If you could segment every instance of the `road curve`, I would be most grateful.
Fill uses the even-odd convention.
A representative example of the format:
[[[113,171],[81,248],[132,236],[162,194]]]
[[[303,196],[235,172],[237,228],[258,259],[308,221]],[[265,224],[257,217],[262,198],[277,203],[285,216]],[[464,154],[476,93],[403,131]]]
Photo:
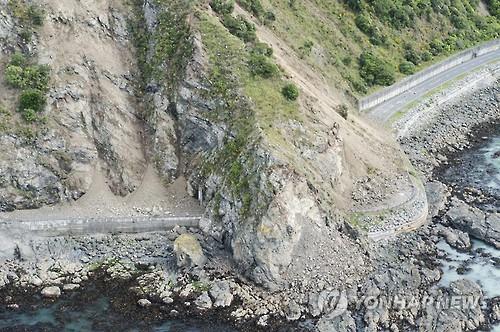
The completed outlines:
[[[421,98],[434,89],[449,81],[454,79],[463,74],[474,70],[491,62],[500,60],[500,49],[484,54],[444,71],[429,79],[417,85],[408,91],[386,101],[366,111],[368,117],[380,122],[388,122],[392,116],[409,104]]]

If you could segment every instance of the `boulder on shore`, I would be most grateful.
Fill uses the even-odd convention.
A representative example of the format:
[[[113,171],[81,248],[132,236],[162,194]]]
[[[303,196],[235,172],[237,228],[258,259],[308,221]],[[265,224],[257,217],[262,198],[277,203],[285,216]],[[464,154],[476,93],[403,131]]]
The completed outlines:
[[[60,297],[61,293],[61,289],[59,287],[55,286],[49,286],[51,287],[46,287],[41,291],[41,295],[46,298],[56,298]]]
[[[197,239],[193,235],[187,234],[181,234],[174,242],[174,251],[176,255],[177,259],[177,263],[178,267],[202,267],[206,262],[206,258],[204,254],[201,246]]]

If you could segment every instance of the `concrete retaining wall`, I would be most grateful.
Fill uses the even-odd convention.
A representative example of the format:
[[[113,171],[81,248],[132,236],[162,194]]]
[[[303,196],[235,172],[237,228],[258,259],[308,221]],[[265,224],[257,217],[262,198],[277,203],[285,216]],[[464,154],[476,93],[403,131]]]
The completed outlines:
[[[420,83],[433,77],[446,70],[468,61],[478,56],[492,52],[500,49],[500,40],[497,39],[464,51],[457,54],[441,62],[431,66],[426,69],[415,74],[407,77],[391,86],[359,100],[358,103],[358,107],[360,111],[366,110],[376,106],[400,94],[409,90]]]
[[[42,220],[30,221],[7,221],[0,224],[0,230],[18,231],[24,233],[25,232],[43,236],[79,235],[90,234],[123,233],[138,233],[167,230],[176,226],[193,227],[198,227],[201,217],[197,216],[191,217],[139,217],[117,218],[87,219],[74,219],[54,220],[46,221]]]

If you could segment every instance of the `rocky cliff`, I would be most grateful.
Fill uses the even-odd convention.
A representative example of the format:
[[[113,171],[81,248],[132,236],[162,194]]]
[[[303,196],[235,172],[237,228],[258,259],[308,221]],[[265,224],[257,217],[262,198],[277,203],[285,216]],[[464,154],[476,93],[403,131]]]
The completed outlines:
[[[265,27],[239,7],[223,15],[207,4],[155,0],[134,2],[128,5],[112,0],[95,4],[60,3],[47,0],[42,3],[5,2],[1,24],[4,77],[15,52],[22,52],[29,63],[51,67],[46,105],[33,121],[27,121],[17,103],[19,91],[2,81],[3,129],[1,133],[1,210],[33,208],[81,198],[99,178],[96,174],[104,174],[105,185],[116,195],[127,196],[141,186],[147,166],[154,164],[163,184],[167,184],[186,176],[188,190],[192,196],[202,199],[208,223],[204,230],[231,253],[241,272],[261,284],[274,288],[288,285],[295,276],[312,269],[309,257],[333,256],[338,260],[339,274],[327,278],[329,283],[341,284],[346,279],[358,278],[364,273],[363,250],[349,234],[368,225],[359,225],[359,197],[375,211],[385,209],[398,191],[397,187],[383,185],[394,176],[409,184],[405,160],[394,142],[381,131],[368,125],[354,114],[348,115],[350,97],[326,85],[324,79]],[[288,100],[283,90],[293,84],[301,95]],[[27,40],[18,28],[22,22],[28,22],[32,36]],[[29,22],[32,13],[42,9],[43,23]],[[318,260],[312,264],[317,269],[327,269],[327,261]]]

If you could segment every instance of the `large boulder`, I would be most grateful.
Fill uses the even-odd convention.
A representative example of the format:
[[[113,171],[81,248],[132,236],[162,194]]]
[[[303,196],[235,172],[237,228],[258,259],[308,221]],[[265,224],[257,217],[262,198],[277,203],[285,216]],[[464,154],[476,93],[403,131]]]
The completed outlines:
[[[276,284],[281,284],[282,275],[291,263],[294,249],[302,238],[303,227],[311,227],[323,223],[322,216],[315,199],[304,180],[299,182],[288,182],[271,203],[267,212],[260,221],[254,235],[240,233],[233,243],[233,248],[237,259],[239,252],[238,247],[248,243],[248,237],[252,236],[253,247],[252,251],[257,265],[254,270],[252,276],[254,280],[271,288]]]
[[[211,309],[212,307],[212,301],[210,297],[207,292],[203,292],[195,301],[195,305],[196,305],[198,309],[203,310]]]
[[[486,322],[486,318],[482,310],[481,305],[483,298],[481,287],[475,282],[466,279],[462,279],[451,283],[450,288],[443,293],[432,294],[437,303],[425,306],[422,316],[418,321],[419,331],[437,331],[441,332],[450,331],[473,331],[477,329]],[[451,301],[455,298],[456,302],[451,303],[447,306],[444,301]]]
[[[204,254],[201,246],[199,242],[193,235],[189,234],[181,234],[174,242],[174,251],[176,255],[177,261],[177,265],[180,267],[186,267],[190,268],[195,267],[202,267],[206,262],[206,258]]]
[[[438,226],[437,231],[440,235],[444,237],[447,243],[452,247],[462,250],[471,249],[471,244],[470,239],[467,233],[461,231],[456,229],[446,227]]]
[[[213,284],[209,292],[211,297],[214,299],[214,307],[226,307],[232,304],[233,296],[231,292],[230,285],[228,281],[222,280],[223,281],[218,281]]]
[[[349,312],[345,312],[339,315],[335,314],[331,314],[323,316],[318,322],[316,326],[319,332],[356,332],[356,324]]]
[[[61,289],[59,287],[55,286],[50,286],[42,289],[41,294],[43,297],[48,298],[56,298],[60,297],[61,293]]]
[[[488,215],[476,208],[470,206],[466,203],[454,197],[451,202],[451,206],[446,214],[446,216],[452,227],[460,229],[466,232],[470,235],[483,240],[493,245],[498,249],[500,249],[500,218],[497,212]]]

